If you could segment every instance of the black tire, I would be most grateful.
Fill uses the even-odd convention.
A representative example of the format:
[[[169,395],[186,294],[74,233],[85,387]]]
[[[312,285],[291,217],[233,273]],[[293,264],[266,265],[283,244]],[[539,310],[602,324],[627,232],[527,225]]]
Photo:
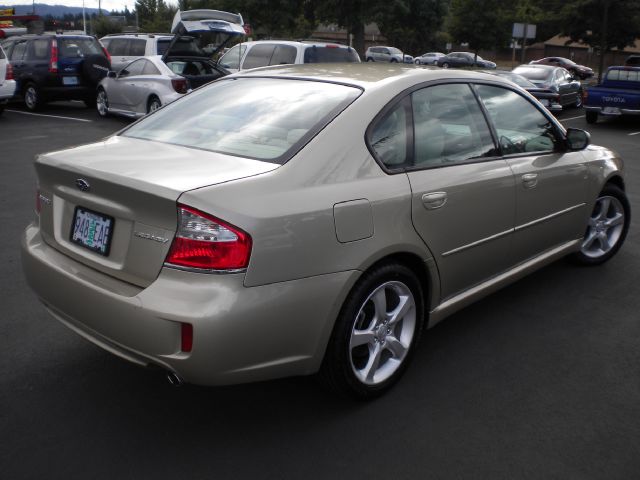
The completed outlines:
[[[91,85],[96,85],[106,76],[110,69],[110,64],[108,60],[104,55],[97,54],[86,56],[82,64],[82,74],[85,81]]]
[[[450,65],[448,64],[450,63],[444,62],[441,67],[446,69],[449,68]]]
[[[4,103],[0,103],[0,115],[2,114],[5,109],[6,105],[6,102],[2,102]]]
[[[366,62],[372,62],[374,61],[373,58],[369,57],[367,59],[366,57]]]
[[[44,103],[41,92],[34,82],[30,82],[25,85],[23,90],[24,102],[27,109],[31,111],[36,111],[40,109]]]
[[[97,92],[95,101],[95,105],[98,113],[101,117],[107,117],[109,113],[108,110],[108,97],[106,92],[101,86]]]
[[[594,124],[597,122],[598,118],[598,113],[593,111],[586,111],[585,114],[586,122],[589,124]]]
[[[575,263],[588,266],[599,265],[611,259],[619,250],[623,244],[629,229],[631,212],[628,199],[624,191],[615,185],[607,183],[598,196],[589,220],[581,246],[581,250],[573,254],[570,258]],[[599,239],[600,235],[604,239],[605,245]],[[594,247],[597,242],[600,246],[599,250]],[[596,238],[589,243],[588,243],[589,238]],[[616,221],[620,214],[622,218]]]
[[[393,57],[390,61],[390,63],[399,63],[397,62],[399,61],[394,58]]]
[[[153,95],[149,98],[147,105],[147,114],[148,114],[156,110],[162,106],[161,102],[157,96]]]
[[[319,374],[321,381],[331,389],[362,400],[374,398],[384,393],[400,378],[409,364],[422,330],[424,306],[422,288],[416,275],[407,267],[398,263],[387,263],[376,267],[363,275],[352,289],[344,303],[336,321],[323,361]],[[397,322],[386,315],[373,314],[372,309],[377,312],[374,292],[383,295],[385,314],[396,309],[399,304],[394,302],[404,298],[409,307]],[[368,341],[352,347],[352,337],[357,329],[367,333]],[[372,377],[368,384],[367,365],[376,365],[374,373],[382,372],[379,381]],[[402,343],[399,363],[393,350],[398,343]],[[385,318],[384,325],[375,319]],[[373,361],[372,356],[377,356],[379,364]],[[402,298],[398,292],[404,292]]]
[[[574,105],[575,108],[581,108],[583,103],[583,92],[581,88],[577,93],[577,97],[575,102]]]

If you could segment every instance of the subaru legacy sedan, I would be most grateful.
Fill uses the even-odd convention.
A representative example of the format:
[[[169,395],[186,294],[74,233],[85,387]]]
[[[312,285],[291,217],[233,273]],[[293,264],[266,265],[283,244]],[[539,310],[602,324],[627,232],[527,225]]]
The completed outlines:
[[[138,364],[163,367],[174,382],[219,385],[317,373],[330,386],[360,398],[372,398],[391,387],[408,367],[421,333],[455,311],[542,266],[567,255],[580,264],[599,265],[614,256],[624,242],[630,217],[621,161],[610,149],[591,145],[586,131],[565,128],[530,95],[509,81],[478,72],[355,64],[272,67],[228,76],[187,95],[103,141],[39,156],[36,160],[38,186],[35,222],[27,227],[23,240],[23,264],[28,282],[53,317],[102,348]]]

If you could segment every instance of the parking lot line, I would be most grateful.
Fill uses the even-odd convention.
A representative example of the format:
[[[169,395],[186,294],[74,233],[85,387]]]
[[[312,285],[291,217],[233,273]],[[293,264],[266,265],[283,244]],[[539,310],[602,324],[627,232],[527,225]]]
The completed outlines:
[[[8,112],[37,116],[55,118],[63,119],[68,120],[84,122],[88,122],[90,123],[94,121],[92,120],[82,119],[71,117],[60,116],[54,115],[39,114],[33,113],[7,109],[6,111]]]
[[[566,121],[574,120],[584,118],[584,116],[575,116],[577,117],[573,117],[560,119],[561,122]]]

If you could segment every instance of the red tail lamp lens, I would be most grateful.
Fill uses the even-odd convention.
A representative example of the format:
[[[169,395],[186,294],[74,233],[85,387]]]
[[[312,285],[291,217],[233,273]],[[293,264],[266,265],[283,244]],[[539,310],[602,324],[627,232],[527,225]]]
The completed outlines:
[[[181,352],[191,352],[193,345],[193,325],[186,323],[181,323]]]
[[[233,270],[246,268],[248,264],[252,245],[252,241],[250,235],[238,228],[213,216],[184,205],[178,205],[178,212],[179,222],[177,231],[166,260],[167,265],[185,267],[192,269],[213,270]]]

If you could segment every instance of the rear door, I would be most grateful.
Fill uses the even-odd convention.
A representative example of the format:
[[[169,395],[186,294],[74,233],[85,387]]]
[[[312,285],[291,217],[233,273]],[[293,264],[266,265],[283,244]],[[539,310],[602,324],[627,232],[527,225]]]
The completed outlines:
[[[442,301],[507,269],[510,265],[510,253],[512,232],[515,215],[515,190],[513,174],[505,160],[499,157],[488,126],[470,86],[464,83],[432,85],[414,92],[387,112],[372,131],[369,141],[379,160],[391,171],[403,169],[407,172],[412,191],[411,212],[414,227],[434,256],[440,275]]]

